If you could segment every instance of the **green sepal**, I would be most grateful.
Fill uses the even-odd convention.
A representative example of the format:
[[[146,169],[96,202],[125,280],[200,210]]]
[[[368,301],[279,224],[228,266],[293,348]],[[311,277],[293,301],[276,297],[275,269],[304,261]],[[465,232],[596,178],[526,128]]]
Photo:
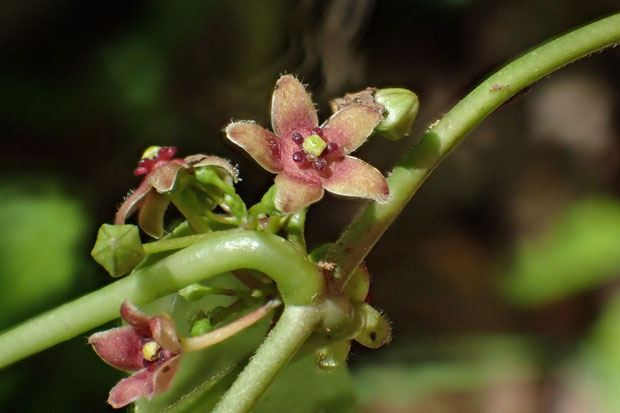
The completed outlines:
[[[287,235],[287,239],[297,245],[305,252],[306,250],[306,245],[304,231],[305,233],[305,222],[306,218],[307,208],[303,208],[292,214],[287,221],[285,228]]]
[[[326,243],[321,245],[313,250],[308,254],[308,257],[312,262],[317,263],[323,260],[328,252],[335,244],[336,243]]]
[[[369,348],[375,349],[387,343],[391,340],[391,327],[389,323],[378,311],[368,304],[364,303],[356,306],[356,315],[361,316],[361,327],[354,339],[361,344]]]
[[[257,219],[259,215],[280,216],[284,216],[284,214],[275,207],[274,201],[277,190],[276,186],[273,184],[263,196],[260,202],[256,204],[250,208],[249,213],[250,217],[255,220]]]
[[[388,88],[378,90],[375,95],[375,101],[385,107],[384,117],[383,121],[378,125],[375,131],[385,137],[392,140],[397,140],[404,136],[409,135],[411,127],[417,115],[419,107],[419,101],[416,94],[406,89],[398,88]]]
[[[96,242],[91,252],[92,257],[101,265],[105,268],[112,277],[119,277],[129,272],[143,260],[145,256],[144,250],[140,239],[138,227],[134,225],[119,225],[103,224],[99,229]]]
[[[316,353],[317,355],[317,366],[322,370],[330,371],[335,369],[345,363],[349,353],[351,345],[351,340],[343,340],[341,341],[337,341],[318,349]]]
[[[343,290],[344,294],[350,297],[351,301],[355,303],[363,303],[368,295],[370,284],[370,276],[365,265],[363,263],[354,270],[345,286]]]

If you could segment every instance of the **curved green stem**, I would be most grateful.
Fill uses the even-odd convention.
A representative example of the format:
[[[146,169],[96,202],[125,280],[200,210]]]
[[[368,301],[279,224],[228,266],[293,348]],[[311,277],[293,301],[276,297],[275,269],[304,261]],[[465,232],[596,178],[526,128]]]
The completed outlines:
[[[173,254],[150,266],[139,269],[130,275],[103,288],[34,318],[0,335],[0,368],[80,334],[118,317],[122,300],[129,300],[137,304],[144,304],[162,296],[175,292],[188,285],[221,273],[241,268],[255,269],[269,275],[276,282],[285,304],[304,305],[311,303],[323,290],[325,281],[314,265],[304,258],[292,244],[272,234],[247,231],[222,231],[209,234],[204,240]]]
[[[412,150],[406,154],[388,178],[391,195],[390,202],[383,204],[369,203],[355,219],[351,226],[343,233],[328,256],[330,260],[338,264],[336,274],[339,289],[345,284],[353,269],[359,265],[374,245],[437,165],[448,153],[473,128],[503,103],[524,88],[573,61],[620,42],[620,13],[591,23],[548,42],[530,51],[506,66],[490,77],[472,91],[426,132]]]
[[[306,340],[314,330],[320,321],[321,313],[317,306],[295,306],[287,305],[277,324],[257,351],[248,364],[231,387],[225,394],[212,413],[237,413],[248,412],[255,404],[281,370],[295,354],[299,348]]]

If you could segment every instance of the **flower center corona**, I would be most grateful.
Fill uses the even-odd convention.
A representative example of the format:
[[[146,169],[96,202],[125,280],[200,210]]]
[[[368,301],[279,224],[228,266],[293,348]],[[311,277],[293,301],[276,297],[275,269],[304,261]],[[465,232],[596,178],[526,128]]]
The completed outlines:
[[[295,132],[290,136],[294,143],[301,146],[301,150],[297,151],[292,154],[293,161],[297,163],[306,162],[310,163],[315,170],[323,170],[327,165],[327,160],[320,155],[328,155],[337,152],[339,148],[338,144],[334,142],[327,142],[324,138],[323,130],[318,127],[311,129],[311,135],[304,138],[302,134],[298,132]]]
[[[159,353],[160,347],[157,342],[153,341],[149,341],[143,345],[142,354],[143,354],[143,358],[147,361],[154,361],[158,359],[159,357]]]

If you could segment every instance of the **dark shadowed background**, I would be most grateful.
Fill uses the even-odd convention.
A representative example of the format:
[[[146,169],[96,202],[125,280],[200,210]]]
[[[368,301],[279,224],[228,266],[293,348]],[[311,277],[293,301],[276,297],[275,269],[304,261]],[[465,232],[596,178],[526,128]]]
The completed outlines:
[[[617,0],[533,0],[400,0],[130,1],[21,0],[0,4],[0,134],[2,141],[0,175],[0,330],[111,281],[89,256],[99,224],[110,221],[123,196],[139,181],[131,174],[143,149],[151,145],[175,145],[182,156],[198,152],[221,155],[239,164],[242,180],[237,188],[249,205],[259,200],[274,178],[224,141],[221,130],[232,119],[252,119],[269,126],[269,97],[279,73],[295,73],[309,85],[323,121],[329,116],[329,99],[369,86],[410,88],[420,96],[421,108],[411,136],[395,142],[373,137],[357,154],[386,172],[433,122],[490,72],[537,44],[581,24],[615,11]],[[364,412],[561,413],[620,411],[620,298],[618,291],[620,268],[620,51],[612,49],[571,65],[535,85],[523,98],[501,108],[470,134],[438,168],[368,257],[367,264],[373,277],[372,302],[393,320],[394,343],[373,353],[355,346],[349,361]],[[86,344],[86,334],[0,372],[0,411],[106,412],[107,389],[122,375],[100,362]],[[328,197],[309,212],[307,236],[311,247],[335,240],[362,202]]]

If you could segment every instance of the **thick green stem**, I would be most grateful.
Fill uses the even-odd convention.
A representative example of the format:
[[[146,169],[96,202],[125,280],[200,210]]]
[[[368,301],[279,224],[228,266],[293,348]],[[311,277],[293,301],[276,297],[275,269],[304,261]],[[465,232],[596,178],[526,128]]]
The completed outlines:
[[[123,300],[129,300],[137,304],[145,304],[165,295],[175,292],[188,285],[221,273],[241,268],[247,268],[262,271],[275,281],[285,303],[295,305],[305,305],[311,303],[323,291],[324,279],[315,266],[303,257],[295,246],[281,238],[271,234],[248,231],[222,231],[211,234],[202,241],[175,253],[148,267],[141,268],[132,274],[101,289],[34,318],[0,335],[0,368],[92,329],[119,316],[119,310]]]
[[[237,413],[248,412],[255,404],[281,370],[295,354],[299,348],[314,330],[320,321],[321,313],[316,306],[295,306],[287,305],[277,324],[229,390],[225,394],[212,413]]]
[[[334,248],[328,255],[329,259],[337,263],[336,274],[340,288],[345,284],[353,269],[359,265],[374,245],[437,165],[457,143],[463,139],[467,133],[503,103],[521,90],[554,71],[575,60],[620,42],[620,13],[619,13],[584,26],[539,46],[506,66],[490,77],[477,87],[455,106],[425,133],[417,144],[397,165],[388,179],[391,195],[390,201],[384,204],[370,203],[365,207],[339,239]]]

